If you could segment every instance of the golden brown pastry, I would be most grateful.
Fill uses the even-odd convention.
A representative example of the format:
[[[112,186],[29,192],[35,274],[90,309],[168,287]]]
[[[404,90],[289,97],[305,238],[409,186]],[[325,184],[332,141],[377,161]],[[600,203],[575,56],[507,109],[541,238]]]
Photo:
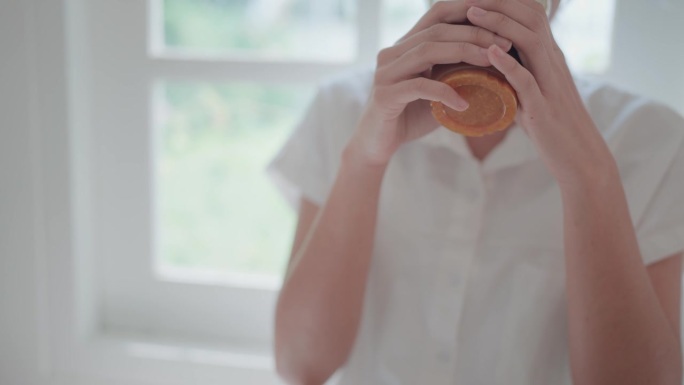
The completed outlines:
[[[500,72],[492,67],[486,68],[467,65],[461,66],[446,66],[433,69],[433,78],[451,85],[471,106],[466,110],[462,112],[451,109],[442,103],[435,101],[431,102],[432,112],[435,118],[445,127],[455,132],[468,136],[481,136],[503,130],[510,126],[516,116],[518,103],[515,91]]]

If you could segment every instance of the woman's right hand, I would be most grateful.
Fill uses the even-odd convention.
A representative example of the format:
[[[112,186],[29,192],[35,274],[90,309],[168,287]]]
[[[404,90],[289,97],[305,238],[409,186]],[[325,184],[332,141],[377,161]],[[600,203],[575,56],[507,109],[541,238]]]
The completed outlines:
[[[468,8],[462,0],[436,2],[410,31],[394,45],[379,52],[371,95],[360,122],[347,148],[366,163],[373,165],[386,165],[401,144],[420,138],[440,126],[431,114],[429,101],[439,101],[456,110],[462,111],[467,109],[468,104],[448,84],[429,79],[432,65],[464,62],[485,67],[490,66],[486,49],[493,44],[497,44],[506,52],[511,48],[510,41],[482,28],[464,24]]]

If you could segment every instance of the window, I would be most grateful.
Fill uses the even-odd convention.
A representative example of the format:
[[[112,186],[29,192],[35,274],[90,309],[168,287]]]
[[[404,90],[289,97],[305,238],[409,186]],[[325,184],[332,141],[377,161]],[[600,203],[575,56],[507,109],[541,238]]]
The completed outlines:
[[[149,0],[145,2],[85,2],[92,70],[92,123],[90,159],[93,221],[93,247],[99,273],[101,322],[105,332],[150,338],[202,340],[265,356],[270,349],[275,296],[294,230],[295,216],[261,171],[307,106],[319,81],[350,67],[372,62],[378,49],[379,2],[358,2],[351,0]]]
[[[564,52],[570,68],[579,73],[598,75],[605,73],[610,67],[612,47],[613,16],[615,12],[615,0],[561,0],[561,6],[557,15],[554,19],[552,27],[557,42]]]
[[[300,0],[257,0],[247,1],[225,0],[153,0],[162,17],[151,28],[157,29],[157,36],[161,37],[154,47],[158,54],[173,53],[190,56],[227,56],[239,59],[247,57],[268,60],[305,60],[354,62],[357,53],[356,6],[354,0],[330,0],[322,1]]]
[[[421,0],[150,0],[144,1],[94,1],[83,4],[87,16],[92,84],[91,101],[90,161],[92,201],[79,203],[90,205],[93,215],[93,249],[97,258],[101,321],[105,331],[214,341],[267,354],[270,348],[274,300],[294,230],[295,216],[262,171],[311,100],[317,82],[340,71],[374,62],[377,51],[399,39],[425,11],[428,3]],[[555,22],[556,38],[575,60],[571,64],[576,70],[597,73],[608,69],[614,0],[592,0],[592,14],[587,12],[590,0],[571,0]]]
[[[182,279],[204,282],[221,282],[235,286],[277,287],[288,256],[295,225],[295,216],[261,170],[283,142],[313,95],[316,77],[306,76],[299,82],[287,82],[293,72],[301,73],[297,66],[337,63],[343,67],[357,62],[358,53],[357,14],[355,2],[350,0],[313,1],[309,0],[265,1],[205,0],[154,0],[152,10],[158,13],[157,23],[150,26],[155,37],[151,52],[159,58],[179,57],[191,61],[213,60],[240,62],[251,59],[253,69],[268,63],[288,62],[294,65],[289,69],[278,68],[280,81],[241,80],[210,82],[200,76],[186,81],[158,79],[153,99],[156,152],[155,160],[156,246],[155,271],[162,277],[173,280]]]

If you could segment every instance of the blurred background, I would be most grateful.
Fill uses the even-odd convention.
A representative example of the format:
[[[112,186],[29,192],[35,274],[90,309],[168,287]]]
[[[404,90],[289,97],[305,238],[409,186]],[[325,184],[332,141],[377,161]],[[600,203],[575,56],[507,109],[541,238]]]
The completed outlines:
[[[377,51],[399,39],[428,8],[422,0],[0,0],[0,259],[0,384],[277,384],[271,356],[273,306],[288,257],[296,219],[293,207],[281,196],[263,171],[303,114],[322,80],[346,71],[373,66]],[[677,0],[567,0],[553,23],[554,33],[574,72],[659,99],[684,113],[684,53],[672,45],[683,32],[684,3]]]

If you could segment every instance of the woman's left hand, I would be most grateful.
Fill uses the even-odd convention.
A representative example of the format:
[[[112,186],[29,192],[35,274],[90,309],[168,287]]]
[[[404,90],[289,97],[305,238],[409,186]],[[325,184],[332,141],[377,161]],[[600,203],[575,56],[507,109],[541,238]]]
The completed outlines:
[[[494,45],[490,47],[488,53],[491,63],[504,74],[517,93],[519,101],[519,112],[516,118],[537,148],[542,159],[561,185],[577,185],[577,183],[597,180],[608,166],[614,164],[614,158],[583,103],[561,50],[553,38],[545,9],[536,0],[464,0],[470,7],[466,16],[472,24],[489,30],[512,41],[520,56],[523,65]]]

